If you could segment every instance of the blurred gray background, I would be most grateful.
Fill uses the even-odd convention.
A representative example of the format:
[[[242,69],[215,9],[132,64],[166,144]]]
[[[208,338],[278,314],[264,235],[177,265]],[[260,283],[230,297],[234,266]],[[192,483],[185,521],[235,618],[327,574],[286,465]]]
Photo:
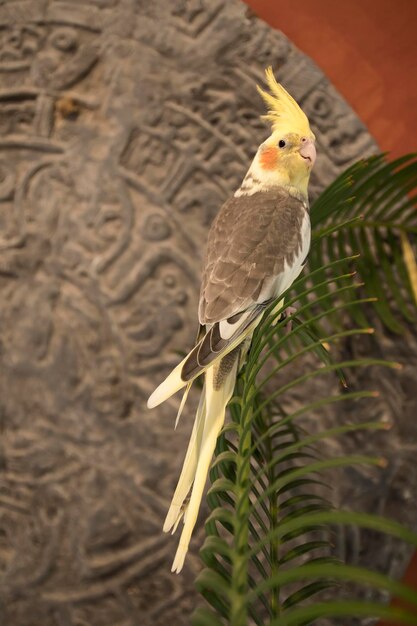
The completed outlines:
[[[303,106],[318,137],[319,156],[312,181],[312,197],[351,163],[377,149],[366,129],[316,66],[281,34],[256,19],[240,1],[197,0],[168,2],[161,0],[0,0],[0,623],[5,626],[106,626],[185,625],[198,600],[192,584],[200,565],[198,551],[204,536],[201,519],[186,566],[180,577],[169,573],[177,539],[164,536],[160,530],[180,470],[191,425],[191,408],[174,433],[177,399],[150,413],[145,407],[146,397],[194,340],[201,260],[208,228],[220,205],[239,184],[254,153],[269,131],[258,118],[264,109],[255,88],[268,64]],[[391,433],[347,440],[347,449],[383,453],[389,461],[384,471],[342,473],[336,491],[337,500],[412,522],[416,518],[412,495],[417,483],[413,390],[416,383],[415,339],[410,335],[404,339],[384,336],[379,347],[382,355],[406,363],[402,373],[365,371],[359,384],[381,390],[374,414],[395,423]],[[365,557],[383,570],[400,576],[410,553],[396,542],[346,534],[340,547],[354,563]],[[372,344],[350,344],[353,354],[366,353]]]

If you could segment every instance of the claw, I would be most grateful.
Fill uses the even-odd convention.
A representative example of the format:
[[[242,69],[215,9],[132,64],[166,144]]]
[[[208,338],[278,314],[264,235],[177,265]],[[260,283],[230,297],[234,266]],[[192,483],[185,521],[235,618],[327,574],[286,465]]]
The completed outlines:
[[[289,317],[295,313],[296,313],[297,309],[295,307],[289,306],[282,313],[279,320],[281,324],[287,317]],[[292,320],[289,320],[286,325],[286,334],[290,333],[292,329]]]

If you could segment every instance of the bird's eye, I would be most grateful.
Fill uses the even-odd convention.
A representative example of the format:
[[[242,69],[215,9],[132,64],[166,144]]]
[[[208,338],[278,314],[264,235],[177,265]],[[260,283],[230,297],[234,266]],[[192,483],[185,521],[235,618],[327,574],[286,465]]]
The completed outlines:
[[[285,141],[281,139],[278,144],[279,148],[284,148],[286,146],[286,142]]]

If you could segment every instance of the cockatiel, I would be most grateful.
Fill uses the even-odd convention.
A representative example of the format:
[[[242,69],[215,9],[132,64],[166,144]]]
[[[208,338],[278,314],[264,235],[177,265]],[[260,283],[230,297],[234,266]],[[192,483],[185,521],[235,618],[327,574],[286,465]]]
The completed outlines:
[[[164,526],[164,532],[175,531],[183,514],[184,524],[172,570],[178,573],[182,568],[196,520],[217,438],[224,423],[226,406],[232,396],[238,370],[243,361],[253,332],[260,320],[267,304],[276,299],[292,284],[303,268],[310,247],[310,223],[307,191],[310,174],[316,158],[315,139],[306,116],[294,99],[274,78],[272,68],[267,68],[266,79],[270,92],[257,88],[268,106],[268,114],[264,116],[272,124],[272,133],[260,146],[240,187],[230,199],[225,202],[213,223],[209,233],[199,304],[199,323],[206,331],[188,355],[153,392],[148,401],[148,408],[154,408],[182,388],[186,388],[177,419],[183,408],[191,383],[202,374],[205,381],[181,475]]]

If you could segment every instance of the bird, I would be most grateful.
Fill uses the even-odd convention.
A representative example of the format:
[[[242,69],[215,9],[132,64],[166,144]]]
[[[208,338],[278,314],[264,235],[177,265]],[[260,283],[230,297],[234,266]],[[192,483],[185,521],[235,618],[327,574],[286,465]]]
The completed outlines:
[[[308,195],[309,177],[316,159],[315,137],[306,115],[295,100],[275,78],[272,67],[265,69],[266,90],[257,85],[258,91],[267,106],[267,113],[261,117],[271,124],[271,134],[261,143],[239,188],[221,207],[209,231],[200,294],[198,313],[200,332],[197,342],[188,354],[155,390],[148,399],[148,408],[154,408],[181,389],[185,388],[175,426],[184,407],[191,384],[201,375],[204,382],[183,467],[163,528],[165,532],[175,532],[181,519],[184,523],[171,571],[179,573],[183,567],[200,506],[217,439],[224,424],[227,405],[232,396],[238,371],[243,366],[253,333],[269,303],[277,299],[279,309],[285,311],[283,302],[280,298],[302,271],[308,255],[311,237]]]

